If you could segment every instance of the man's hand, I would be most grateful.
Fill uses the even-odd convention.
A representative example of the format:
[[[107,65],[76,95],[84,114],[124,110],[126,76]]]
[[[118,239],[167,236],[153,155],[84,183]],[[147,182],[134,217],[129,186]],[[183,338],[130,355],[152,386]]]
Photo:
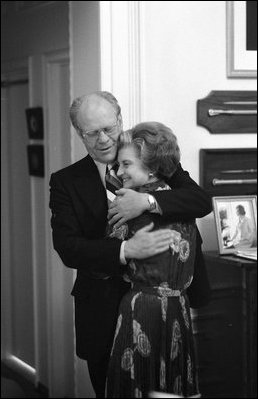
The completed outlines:
[[[170,244],[172,239],[172,233],[170,229],[162,229],[154,231],[151,231],[153,227],[153,223],[151,223],[136,232],[134,236],[125,242],[124,252],[125,254],[125,258],[130,259],[134,258],[139,259],[147,258],[168,250]]]
[[[138,216],[144,212],[144,211],[149,209],[148,195],[145,193],[140,193],[135,191],[131,189],[125,189],[123,188],[117,191],[116,190],[117,197],[111,204],[109,208],[108,214],[109,224],[114,225],[115,229],[119,227],[127,221]]]

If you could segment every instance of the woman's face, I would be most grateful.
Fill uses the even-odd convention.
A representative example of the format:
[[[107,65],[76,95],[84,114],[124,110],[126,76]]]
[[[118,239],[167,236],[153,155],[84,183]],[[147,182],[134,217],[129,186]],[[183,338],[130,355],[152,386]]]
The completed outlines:
[[[149,171],[145,169],[141,161],[138,157],[136,152],[133,146],[127,146],[119,150],[118,157],[119,168],[117,174],[118,176],[122,178],[124,188],[133,188],[144,185],[144,184],[148,183],[149,179]]]

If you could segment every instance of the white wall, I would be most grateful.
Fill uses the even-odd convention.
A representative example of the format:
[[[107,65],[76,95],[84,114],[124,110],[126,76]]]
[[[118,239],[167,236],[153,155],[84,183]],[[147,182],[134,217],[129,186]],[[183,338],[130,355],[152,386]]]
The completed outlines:
[[[182,154],[182,166],[189,171],[194,180],[199,181],[199,149],[204,148],[215,148],[256,147],[256,134],[210,134],[208,130],[196,124],[196,101],[205,97],[213,90],[256,90],[257,79],[228,79],[226,73],[226,1],[147,1],[142,3],[143,60],[144,64],[142,72],[143,88],[142,96],[143,110],[142,119],[162,121],[173,129],[178,138]],[[204,249],[217,249],[217,244],[215,234],[215,227],[212,213],[205,218],[198,221],[204,239]]]
[[[70,55],[70,74],[71,98],[72,100],[77,97],[100,89],[100,60],[99,5],[99,1],[70,1]],[[78,136],[72,128],[72,134],[71,138],[72,142],[72,157],[73,163],[86,155],[85,148]]]
[[[256,134],[210,134],[208,130],[197,125],[197,100],[206,97],[212,90],[256,90],[256,79],[238,78],[227,78],[226,65],[226,1],[158,1],[118,2],[101,2],[103,33],[101,37],[104,44],[110,48],[109,55],[102,60],[102,88],[113,91],[122,105],[126,129],[132,123],[147,120],[156,120],[164,123],[173,129],[178,138],[182,154],[182,167],[189,171],[192,178],[199,183],[199,149],[207,148],[256,147]],[[214,218],[212,213],[206,217],[197,221],[204,239],[204,250],[217,249]],[[128,118],[127,96],[131,97],[139,112],[136,118]],[[121,59],[127,62],[126,66],[119,69],[116,65],[123,65]],[[140,88],[138,99],[131,94]],[[105,68],[110,71],[111,78],[104,72]],[[110,20],[110,29],[107,28],[106,19]],[[134,71],[135,79],[131,80],[131,71]],[[134,69],[130,67],[134,57]],[[138,68],[138,75],[134,70]]]

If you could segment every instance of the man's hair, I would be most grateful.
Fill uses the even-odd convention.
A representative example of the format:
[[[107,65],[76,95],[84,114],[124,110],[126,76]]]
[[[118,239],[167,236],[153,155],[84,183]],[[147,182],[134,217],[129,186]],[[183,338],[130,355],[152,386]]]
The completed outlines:
[[[121,119],[121,108],[117,100],[113,94],[109,92],[105,91],[97,91],[87,95],[83,95],[74,99],[70,107],[70,109],[69,113],[71,122],[76,131],[81,135],[82,135],[83,131],[81,127],[79,126],[77,118],[78,113],[83,102],[88,100],[92,95],[96,95],[96,96],[104,99],[110,103],[113,107],[116,113],[117,118],[120,116]]]
[[[157,176],[171,177],[175,171],[177,166],[180,161],[180,150],[177,141],[177,139],[172,130],[163,124],[158,122],[144,122],[138,124],[131,129],[121,133],[121,134],[118,140],[118,150],[126,146],[133,146],[135,149],[139,158],[142,162],[144,167],[152,172]]]
[[[246,214],[244,206],[240,205],[239,204],[236,208],[238,211],[240,215],[245,215]]]

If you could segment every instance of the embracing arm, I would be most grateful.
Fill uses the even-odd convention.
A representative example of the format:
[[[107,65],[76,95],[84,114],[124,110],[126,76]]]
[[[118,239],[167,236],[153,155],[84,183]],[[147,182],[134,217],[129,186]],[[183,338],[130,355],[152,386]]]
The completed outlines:
[[[193,180],[190,178],[189,173],[183,170],[180,163],[174,175],[165,182],[173,189],[170,191],[158,191],[151,193],[156,199],[161,209],[164,216],[169,216],[174,221],[180,221],[204,217],[212,211],[212,205],[210,196]]]
[[[66,186],[58,176],[52,174],[50,182],[50,207],[52,212],[51,223],[54,249],[55,248],[65,265],[72,268],[84,269],[88,271],[103,272],[112,275],[118,273],[119,257],[121,241],[117,239],[105,239],[101,237],[105,236],[95,231],[94,222],[89,214],[85,221],[88,231],[84,231],[83,227],[76,212],[72,199]],[[99,227],[99,232],[105,229],[105,225]],[[90,240],[90,235],[95,238]]]
[[[66,183],[59,177],[52,173],[50,183],[50,207],[52,211],[51,223],[54,249],[57,251],[64,264],[69,267],[79,269],[83,269],[89,272],[105,273],[109,275],[116,275],[121,273],[120,254],[121,240],[116,238],[109,238],[105,237],[106,225],[106,213],[97,221],[92,216],[91,212],[86,210],[81,203],[77,207],[81,207],[80,217],[76,212],[75,205],[69,192],[72,190],[66,187]],[[166,229],[160,234],[151,230],[153,226],[139,230],[130,240],[126,241],[125,254],[127,258],[145,258],[161,252],[169,245],[171,237],[170,230]],[[83,221],[81,220],[84,213]]]
[[[210,213],[212,210],[211,198],[199,185],[190,178],[189,173],[183,170],[179,163],[177,170],[173,176],[165,182],[173,189],[171,190],[149,192],[155,198],[160,209],[163,215],[168,217],[170,221],[185,221],[203,217]],[[140,193],[130,189],[121,189],[117,191],[117,199],[110,207],[108,215],[110,224],[114,224],[117,228],[127,221],[140,215],[145,211],[150,209],[150,205],[148,201],[148,194],[144,193]]]

